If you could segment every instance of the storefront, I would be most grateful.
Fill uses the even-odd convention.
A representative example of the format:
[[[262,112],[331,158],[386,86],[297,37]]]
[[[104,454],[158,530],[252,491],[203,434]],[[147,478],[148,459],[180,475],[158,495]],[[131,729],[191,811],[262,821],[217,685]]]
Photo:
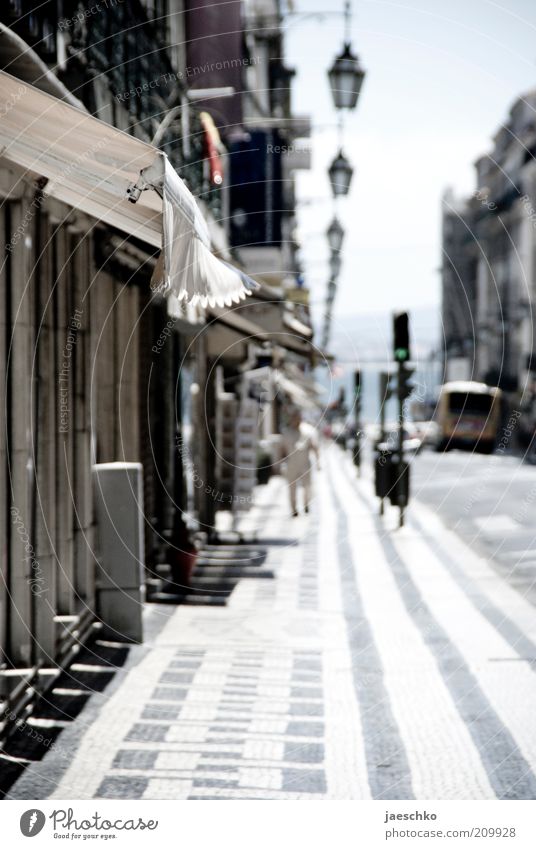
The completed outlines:
[[[182,424],[180,365],[196,328],[203,325],[205,306],[237,302],[257,285],[211,253],[207,226],[190,192],[158,149],[95,118],[79,108],[0,71],[0,240],[4,261],[1,267],[0,387],[5,416],[0,438],[0,536],[4,541],[1,565],[0,638],[3,654],[0,676],[0,699],[12,710],[50,684],[50,679],[88,635],[99,616],[98,573],[102,567],[94,509],[92,470],[101,463],[142,463],[145,480],[145,535],[148,558],[157,563],[180,536],[184,491],[184,458],[175,448]],[[194,343],[195,380],[204,386],[206,367],[205,340]],[[204,444],[193,450],[207,453]]]

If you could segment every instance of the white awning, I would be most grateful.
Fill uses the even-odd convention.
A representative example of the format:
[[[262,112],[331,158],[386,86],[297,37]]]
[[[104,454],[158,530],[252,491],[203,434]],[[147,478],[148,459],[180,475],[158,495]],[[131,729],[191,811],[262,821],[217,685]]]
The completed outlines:
[[[315,401],[319,401],[325,393],[325,387],[318,383],[308,374],[304,374],[302,370],[294,363],[288,362],[284,362],[281,367],[283,372],[287,378],[299,386]]]
[[[37,86],[37,88],[50,94],[85,111],[84,105],[57,77],[30,46],[8,26],[0,22],[0,53],[2,61],[2,68],[9,73],[26,83]]]
[[[257,288],[258,284],[242,272],[217,258],[210,252],[210,239],[207,227],[194,198],[162,152],[158,152],[152,164],[141,171],[138,181],[127,189],[131,198],[136,203],[144,197],[143,190],[152,189],[161,194],[163,202],[163,281],[165,288],[170,289],[177,297],[195,303],[198,299],[203,306],[230,305]],[[204,288],[199,287],[202,280]]]
[[[274,382],[277,388],[288,396],[294,404],[304,410],[313,410],[320,406],[318,400],[312,396],[308,391],[293,380],[288,378],[280,370],[275,370],[274,375]]]
[[[313,329],[302,322],[286,311],[283,316],[283,323],[290,329],[294,331],[298,334],[307,338],[311,338],[313,335]]]
[[[163,153],[156,148],[0,70],[0,156],[48,179],[43,192],[155,247],[163,247],[164,285],[178,298],[207,305],[228,305],[243,298],[258,285],[240,272],[218,259],[211,253],[207,228],[194,198]],[[137,193],[130,191],[136,184],[143,190],[134,204]]]

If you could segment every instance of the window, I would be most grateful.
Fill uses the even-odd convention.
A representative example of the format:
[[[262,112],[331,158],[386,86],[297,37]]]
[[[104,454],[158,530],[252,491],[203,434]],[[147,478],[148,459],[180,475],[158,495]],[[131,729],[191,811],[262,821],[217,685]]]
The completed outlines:
[[[449,411],[456,414],[477,415],[489,415],[493,402],[493,396],[485,394],[454,392],[449,396]]]

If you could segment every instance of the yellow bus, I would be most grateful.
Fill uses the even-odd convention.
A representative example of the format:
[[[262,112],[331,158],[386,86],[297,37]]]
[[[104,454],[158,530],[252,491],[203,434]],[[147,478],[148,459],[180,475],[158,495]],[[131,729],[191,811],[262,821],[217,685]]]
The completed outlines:
[[[438,426],[436,450],[443,451],[457,447],[469,447],[485,453],[491,453],[494,448],[501,419],[501,390],[497,387],[492,387],[482,383],[467,381],[447,382],[441,387],[435,417]]]

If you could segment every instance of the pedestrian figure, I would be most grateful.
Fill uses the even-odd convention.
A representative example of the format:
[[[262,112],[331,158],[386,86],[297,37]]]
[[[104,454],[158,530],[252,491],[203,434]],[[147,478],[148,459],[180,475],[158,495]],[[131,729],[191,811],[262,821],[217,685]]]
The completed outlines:
[[[316,431],[314,427],[308,423],[303,421],[299,411],[295,411],[290,415],[288,427],[283,431],[283,448],[286,468],[285,472],[289,487],[289,492],[292,517],[298,516],[297,501],[297,490],[299,484],[303,489],[303,497],[304,511],[308,514],[311,495],[311,477],[312,467],[311,456],[312,452],[319,461],[319,452]]]

